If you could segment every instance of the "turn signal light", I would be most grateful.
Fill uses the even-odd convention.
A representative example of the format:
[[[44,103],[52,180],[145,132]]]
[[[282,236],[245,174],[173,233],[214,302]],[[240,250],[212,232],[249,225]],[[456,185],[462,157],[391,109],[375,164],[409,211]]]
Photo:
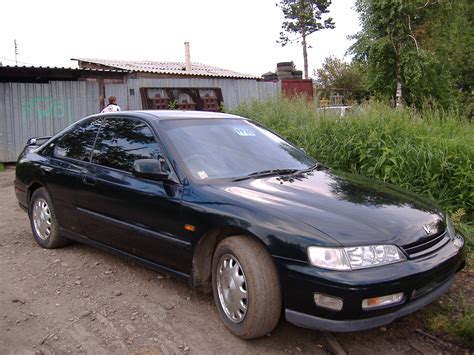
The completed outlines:
[[[321,294],[317,293],[314,293],[314,299],[315,303],[317,306],[337,311],[341,311],[343,307],[343,300],[339,298]]]
[[[384,296],[376,297],[365,299],[362,302],[362,309],[366,310],[378,308],[401,303],[403,300],[404,296],[403,292],[399,293]]]
[[[184,229],[188,231],[193,232],[195,231],[195,227],[194,225],[186,224],[184,225]]]

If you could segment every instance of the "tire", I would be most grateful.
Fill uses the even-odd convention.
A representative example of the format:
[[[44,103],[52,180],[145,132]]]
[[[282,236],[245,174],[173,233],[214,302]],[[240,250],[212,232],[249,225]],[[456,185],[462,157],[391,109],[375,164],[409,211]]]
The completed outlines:
[[[230,332],[241,339],[250,339],[263,336],[271,332],[279,322],[282,306],[280,285],[276,268],[271,256],[259,241],[247,236],[242,235],[229,237],[220,242],[215,251],[212,264],[212,282],[214,299],[221,319]],[[239,285],[245,292],[233,290],[231,285]],[[227,269],[230,274],[225,274]],[[226,301],[229,307],[225,307]]]
[[[37,243],[42,247],[48,249],[58,248],[66,245],[70,242],[68,239],[58,234],[58,225],[51,199],[46,189],[42,187],[35,190],[30,200],[28,212],[33,235]]]

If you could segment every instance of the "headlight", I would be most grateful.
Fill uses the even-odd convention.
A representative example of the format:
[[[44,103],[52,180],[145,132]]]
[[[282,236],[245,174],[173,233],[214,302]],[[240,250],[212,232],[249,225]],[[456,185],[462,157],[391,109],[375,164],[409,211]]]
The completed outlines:
[[[372,246],[368,246],[345,248],[344,249],[349,259],[352,269],[357,269],[389,264],[405,260],[406,258],[399,248],[393,245],[376,245]]]
[[[399,248],[393,245],[374,245],[367,246],[340,248],[332,248],[316,247],[312,246],[308,248],[308,256],[312,265],[326,269],[339,270],[350,270],[366,268],[389,264],[405,260],[406,258]]]
[[[347,257],[343,248],[333,248],[313,247],[313,246],[308,248],[308,256],[311,263],[315,266],[328,269],[339,270],[350,270],[351,268]]]

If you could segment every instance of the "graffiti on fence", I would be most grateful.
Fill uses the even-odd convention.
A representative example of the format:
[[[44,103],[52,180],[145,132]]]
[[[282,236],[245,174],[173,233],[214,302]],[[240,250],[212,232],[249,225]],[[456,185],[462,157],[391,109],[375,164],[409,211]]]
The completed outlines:
[[[29,120],[33,118],[42,119],[66,119],[69,124],[73,122],[71,99],[61,100],[56,99],[51,96],[40,96],[29,99],[23,102],[21,106],[23,120]]]

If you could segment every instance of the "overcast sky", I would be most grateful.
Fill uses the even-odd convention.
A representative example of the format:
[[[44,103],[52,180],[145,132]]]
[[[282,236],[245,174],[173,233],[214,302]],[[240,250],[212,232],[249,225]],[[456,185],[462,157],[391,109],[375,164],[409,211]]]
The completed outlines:
[[[189,40],[191,48],[191,61],[258,75],[275,70],[276,62],[294,60],[298,69],[303,70],[302,45],[295,43],[282,48],[277,42],[281,28],[282,16],[281,10],[275,6],[276,0],[199,0],[109,1],[87,0],[77,1],[29,0],[2,0],[2,19],[0,23],[0,61],[5,65],[14,65],[15,54],[13,40],[17,39],[19,65],[34,65],[75,67],[76,63],[69,58],[82,57],[90,58],[171,61],[184,61],[184,42]],[[354,0],[334,0],[329,10],[336,24],[336,30],[324,30],[311,35],[308,42],[312,47],[309,51],[310,74],[319,67],[326,56],[331,55],[343,57],[350,44],[346,37],[357,32],[359,28],[357,13],[353,11]]]

